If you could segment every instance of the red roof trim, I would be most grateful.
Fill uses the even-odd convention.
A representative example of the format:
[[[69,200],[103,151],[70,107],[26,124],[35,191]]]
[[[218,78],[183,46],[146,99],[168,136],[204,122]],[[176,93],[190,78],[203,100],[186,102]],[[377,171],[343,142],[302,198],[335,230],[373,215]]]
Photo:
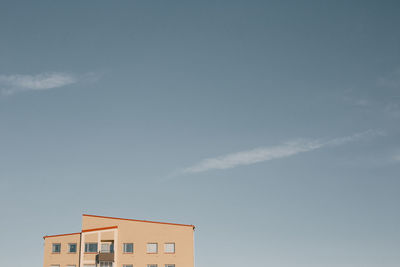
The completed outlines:
[[[81,215],[83,216],[92,217],[100,218],[111,219],[123,220],[139,222],[149,223],[162,224],[168,225],[183,226],[192,227],[194,230],[195,228],[195,226],[193,225],[182,224],[172,223],[163,222],[151,221],[142,220],[130,219],[122,218],[112,217],[102,216],[86,214]]]
[[[53,235],[49,235],[43,236],[43,239],[50,237],[57,237],[66,236],[80,234],[82,233],[80,232],[76,233],[72,233],[64,234]]]
[[[118,226],[113,226],[109,227],[105,227],[99,228],[88,229],[82,230],[82,233],[86,232],[99,231],[103,230],[112,229],[118,228]]]
[[[65,234],[49,235],[43,236],[43,239],[50,237],[59,237],[73,235],[80,234],[85,232],[98,231],[110,229],[114,229],[119,227],[117,226],[113,226],[109,227],[95,228],[82,230],[82,232],[72,233]]]

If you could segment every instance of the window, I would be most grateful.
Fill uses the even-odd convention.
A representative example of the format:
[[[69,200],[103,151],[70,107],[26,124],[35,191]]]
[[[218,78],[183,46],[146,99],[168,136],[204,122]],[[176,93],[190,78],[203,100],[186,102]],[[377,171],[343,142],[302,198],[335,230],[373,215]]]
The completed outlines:
[[[85,264],[82,266],[87,267],[96,267],[96,265],[95,264],[91,265],[93,264]]]
[[[67,267],[76,267],[76,265],[67,265]]]
[[[69,243],[69,247],[68,252],[71,253],[76,253],[77,251],[77,244],[75,243]]]
[[[147,253],[157,253],[158,251],[158,244],[156,243],[148,243],[147,246]]]
[[[60,253],[61,251],[61,244],[59,243],[53,243],[52,246],[52,253]]]
[[[101,261],[100,263],[100,267],[112,267],[112,262],[105,261]]]
[[[164,246],[164,252],[167,253],[175,253],[175,243],[165,243]]]
[[[85,253],[94,253],[92,252],[96,253],[98,249],[98,244],[96,243],[85,243]]]
[[[111,246],[111,244],[109,243],[102,243],[101,246],[101,252],[104,253],[110,253],[112,251]]]
[[[157,267],[157,264],[148,264],[147,267]]]
[[[123,246],[123,252],[126,253],[133,253],[133,243],[124,243]]]
[[[128,265],[124,264],[123,267],[133,267],[133,265],[129,264]]]
[[[175,267],[175,264],[165,264],[165,267]]]

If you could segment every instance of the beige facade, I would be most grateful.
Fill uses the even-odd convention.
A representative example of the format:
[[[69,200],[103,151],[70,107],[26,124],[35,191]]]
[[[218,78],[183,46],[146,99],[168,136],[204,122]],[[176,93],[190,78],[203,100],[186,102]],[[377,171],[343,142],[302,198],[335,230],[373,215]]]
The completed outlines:
[[[147,221],[90,215],[84,214],[82,217],[82,231],[77,233],[47,236],[44,236],[45,243],[44,248],[44,267],[91,267],[95,266],[100,267],[194,267],[194,226],[190,225]]]

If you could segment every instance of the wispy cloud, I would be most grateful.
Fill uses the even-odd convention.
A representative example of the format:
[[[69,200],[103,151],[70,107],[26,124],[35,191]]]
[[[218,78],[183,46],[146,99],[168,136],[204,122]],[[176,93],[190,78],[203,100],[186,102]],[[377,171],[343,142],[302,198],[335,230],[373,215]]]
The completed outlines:
[[[198,173],[213,170],[220,170],[233,168],[238,166],[247,165],[263,162],[275,159],[289,157],[301,153],[315,150],[330,146],[337,146],[383,134],[383,131],[371,130],[355,134],[353,135],[324,141],[322,140],[299,140],[287,142],[279,145],[268,147],[263,147],[252,149],[253,150],[242,151],[217,157],[204,159],[198,163],[179,171],[180,174]]]
[[[384,76],[386,77],[380,77],[382,78],[378,79],[378,86],[389,87],[395,88],[399,88],[400,86],[400,68],[397,69],[388,75]]]
[[[80,81],[89,79],[93,79],[93,74],[78,76],[73,74],[60,72],[47,72],[34,75],[25,75],[21,74],[7,75],[0,75],[0,90],[1,94],[6,95],[10,95],[21,92],[28,91],[34,91],[47,90],[59,88],[69,85],[74,84]]]
[[[393,118],[400,118],[400,104],[396,103],[388,103],[384,109],[384,112],[389,116]]]
[[[358,98],[352,97],[347,94],[343,97],[343,101],[348,105],[355,106],[353,107],[358,107],[362,108],[369,107],[372,105],[371,101],[365,98]]]
[[[367,96],[368,95],[361,96],[354,91],[357,91],[353,88],[348,88],[343,92],[342,101],[346,104],[350,106],[361,108],[368,108],[374,105],[374,101]]]

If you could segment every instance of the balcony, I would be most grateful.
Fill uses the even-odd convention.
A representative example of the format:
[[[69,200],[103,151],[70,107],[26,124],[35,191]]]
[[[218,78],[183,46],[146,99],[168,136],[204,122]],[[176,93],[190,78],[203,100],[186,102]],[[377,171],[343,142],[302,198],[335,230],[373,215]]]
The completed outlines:
[[[96,261],[97,263],[102,262],[113,262],[114,260],[114,244],[113,240],[102,240],[101,244],[101,248],[99,252],[96,256]]]
[[[114,262],[114,253],[113,251],[111,252],[99,252],[96,256],[96,261],[97,263],[102,262]]]

